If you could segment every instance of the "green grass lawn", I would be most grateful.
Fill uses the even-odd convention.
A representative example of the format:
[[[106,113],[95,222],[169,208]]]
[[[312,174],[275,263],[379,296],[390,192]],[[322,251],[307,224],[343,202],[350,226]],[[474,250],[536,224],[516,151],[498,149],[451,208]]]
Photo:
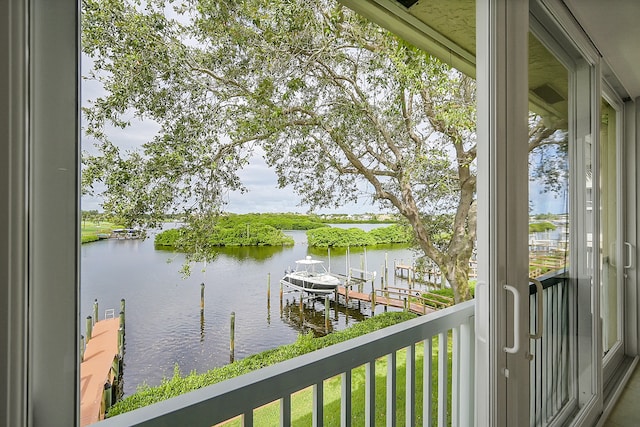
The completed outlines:
[[[81,226],[81,243],[93,242],[99,240],[98,234],[110,234],[113,229],[122,228],[122,226],[103,221],[98,222],[86,221],[82,221]]]

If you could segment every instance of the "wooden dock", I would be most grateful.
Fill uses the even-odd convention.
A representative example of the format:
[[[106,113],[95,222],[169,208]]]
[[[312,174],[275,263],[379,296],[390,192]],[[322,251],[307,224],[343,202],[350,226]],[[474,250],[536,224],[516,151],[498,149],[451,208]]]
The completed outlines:
[[[372,293],[368,294],[351,290],[349,287],[339,286],[336,292],[337,296],[342,296],[345,300],[347,304],[350,299],[372,303],[372,310],[375,310],[376,305],[390,306],[403,309],[421,315],[425,315],[436,311],[440,308],[444,308],[453,305],[453,301],[449,298],[414,289],[398,288],[386,287],[388,288],[377,289]]]
[[[116,317],[97,322],[93,325],[91,336],[86,345],[80,369],[81,380],[80,385],[80,425],[84,427],[104,419],[105,413],[114,398],[112,394],[114,383],[119,380],[121,372],[121,347],[122,339],[119,335],[119,330],[121,326],[121,319]]]

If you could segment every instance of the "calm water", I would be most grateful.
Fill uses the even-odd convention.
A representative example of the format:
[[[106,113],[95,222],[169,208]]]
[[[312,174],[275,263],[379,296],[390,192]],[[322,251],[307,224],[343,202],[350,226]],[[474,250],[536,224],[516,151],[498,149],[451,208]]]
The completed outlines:
[[[308,248],[304,231],[287,232],[297,242],[293,247],[275,248],[256,247],[242,248],[223,248],[215,261],[204,268],[201,264],[192,267],[191,277],[183,278],[179,271],[184,259],[182,255],[154,249],[152,233],[147,240],[108,240],[82,245],[81,284],[81,328],[84,335],[85,318],[92,314],[94,298],[98,300],[100,320],[106,309],[114,308],[118,313],[122,297],[126,300],[126,336],[124,382],[125,395],[134,392],[139,384],[158,385],[163,378],[172,376],[176,363],[183,373],[202,372],[229,362],[230,313],[235,311],[235,358],[239,359],[258,352],[295,341],[299,333],[313,330],[317,334],[324,334],[324,306],[322,301],[307,300],[301,313],[298,293],[285,293],[281,309],[279,299],[279,281],[286,268],[308,255],[325,260],[333,272],[345,273],[348,260],[352,268],[360,268],[361,263],[378,272],[377,287],[386,252],[392,281],[393,260],[411,261],[415,256],[410,249],[393,247],[364,251],[353,249],[347,259],[345,250],[332,250],[329,259],[327,251]],[[349,308],[331,303],[331,330],[338,330],[370,316],[370,307],[363,303],[359,311],[357,301]],[[201,283],[205,283],[205,309],[201,314],[200,305]],[[269,272],[271,276],[271,302],[267,302],[267,285]]]

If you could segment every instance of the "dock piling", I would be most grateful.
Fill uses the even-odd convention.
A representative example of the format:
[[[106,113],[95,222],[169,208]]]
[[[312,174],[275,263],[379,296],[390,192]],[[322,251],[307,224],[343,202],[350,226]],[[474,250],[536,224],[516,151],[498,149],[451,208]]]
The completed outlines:
[[[372,316],[375,315],[376,296],[376,292],[375,288],[372,289],[371,298],[371,310]]]
[[[121,321],[121,325],[124,329],[125,323],[125,300],[123,297],[120,302],[120,311]]]
[[[86,340],[87,344],[91,338],[92,334],[93,323],[92,316],[87,316],[86,321],[86,332],[87,336]]]
[[[205,284],[203,283],[201,283],[200,302],[200,307],[201,311],[204,311],[205,303]]]
[[[112,401],[112,387],[108,380],[106,381],[104,385],[102,399],[102,405],[104,409],[105,412],[107,412],[111,405]]]
[[[81,335],[80,338],[80,361],[81,363],[84,359],[85,345],[85,340],[83,335]]]
[[[269,271],[267,279],[267,299],[269,303],[270,301],[270,296],[271,280],[271,276]]]
[[[330,311],[329,300],[330,302],[328,295],[324,297],[325,313],[325,327],[328,333],[330,321]]]
[[[99,320],[98,309],[98,300],[96,299],[94,300],[93,309],[93,316],[92,325],[93,327],[98,320]]]
[[[123,357],[124,353],[124,326],[120,326],[118,330],[118,353],[121,358]]]
[[[231,312],[230,325],[230,362],[233,363],[234,361],[235,338],[235,312]]]
[[[385,252],[384,271],[384,282],[388,287],[388,254],[389,253]]]
[[[120,311],[119,316],[119,327],[123,328],[124,330],[124,311]]]

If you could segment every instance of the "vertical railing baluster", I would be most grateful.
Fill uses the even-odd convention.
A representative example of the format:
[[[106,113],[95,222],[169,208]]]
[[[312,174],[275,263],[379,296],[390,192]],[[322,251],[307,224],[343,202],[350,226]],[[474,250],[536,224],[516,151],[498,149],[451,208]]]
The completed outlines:
[[[386,407],[386,427],[395,427],[396,423],[396,353],[392,352],[387,355],[387,362]]]
[[[561,322],[560,309],[561,311],[560,301],[558,297],[559,286],[555,286],[552,288],[553,292],[553,335],[555,338],[553,341],[553,352],[554,356],[553,365],[553,413],[556,414],[562,406],[562,400],[560,396],[560,380],[561,376],[560,371],[560,344],[562,337],[560,334],[560,326]]]
[[[433,405],[432,392],[432,378],[433,364],[432,341],[431,337],[423,341],[424,346],[423,367],[423,426],[428,427],[432,427],[432,409]]]
[[[376,417],[375,408],[376,393],[375,382],[375,359],[365,365],[365,426],[374,426]]]
[[[341,378],[341,427],[351,427],[351,370],[346,370],[348,371],[342,373]]]
[[[545,318],[544,326],[546,339],[545,340],[544,357],[546,364],[543,368],[544,378],[545,383],[544,388],[544,401],[543,406],[544,408],[542,421],[544,425],[553,414],[551,406],[551,387],[553,379],[552,376],[552,367],[553,363],[552,352],[553,333],[552,326],[552,316],[553,318],[552,307],[550,297],[550,292],[547,290],[544,294],[544,307],[550,308],[551,310],[548,309]]]
[[[538,356],[535,348],[538,340],[530,339],[529,342],[529,352],[533,355],[533,359],[529,369],[530,379],[530,407],[529,411],[530,417],[530,427],[535,426],[536,412],[536,382],[535,369]],[[529,315],[530,334],[532,329],[537,331],[538,320],[536,316],[536,303],[539,296],[537,292],[529,298],[529,309],[530,317]]]
[[[569,371],[569,356],[570,352],[569,341],[569,310],[568,303],[569,293],[565,286],[561,289],[562,300],[561,298],[562,310],[562,326],[560,332],[562,339],[562,360],[561,364],[562,368],[562,376],[563,404],[569,399],[570,388]]]
[[[405,426],[410,427],[415,427],[415,389],[416,391],[415,382],[415,345],[413,344],[406,348],[406,372],[405,399]]]
[[[280,399],[280,427],[291,427],[291,397],[288,393]]]
[[[475,359],[474,344],[474,317],[472,316],[468,321],[460,326],[459,368],[459,389],[457,397],[454,395],[451,396],[458,399],[458,425],[464,427],[473,425],[474,416],[475,396],[474,365]]]
[[[447,410],[448,402],[447,404],[448,390],[447,384],[448,376],[448,371],[447,332],[439,333],[438,344],[439,349],[438,352],[438,426],[447,426]]]
[[[323,420],[323,410],[324,404],[323,387],[323,383],[322,381],[313,385],[313,408],[312,419],[313,427],[322,427],[324,423]]]
[[[454,327],[452,330],[452,358],[451,379],[451,422],[453,426],[459,426],[459,402],[460,396],[459,377],[460,361],[459,354],[460,346],[459,327]]]
[[[253,427],[253,409],[249,411],[245,412],[242,417],[242,426],[245,427]]]

